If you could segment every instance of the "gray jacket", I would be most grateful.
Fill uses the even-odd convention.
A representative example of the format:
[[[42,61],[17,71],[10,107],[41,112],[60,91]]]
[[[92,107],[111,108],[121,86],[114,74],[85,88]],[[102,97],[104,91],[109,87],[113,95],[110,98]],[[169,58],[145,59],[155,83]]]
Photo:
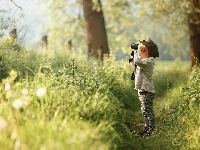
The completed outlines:
[[[141,54],[140,50],[135,50],[134,53],[134,60],[132,62],[132,66],[135,67],[135,63],[137,65],[135,73],[135,89],[138,90],[142,90],[147,91],[153,93],[155,93],[155,91],[153,83],[153,78],[152,78],[155,62],[154,58],[153,57],[145,58],[141,58]]]

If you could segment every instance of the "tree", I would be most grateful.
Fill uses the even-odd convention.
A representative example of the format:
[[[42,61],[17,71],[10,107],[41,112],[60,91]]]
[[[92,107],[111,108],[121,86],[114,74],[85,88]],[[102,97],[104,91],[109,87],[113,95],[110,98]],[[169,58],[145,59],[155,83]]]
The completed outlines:
[[[185,43],[187,38],[190,44],[190,49],[191,65],[192,67],[196,65],[196,62],[200,62],[200,12],[200,1],[198,0],[190,0],[192,1],[185,0],[179,1],[175,0],[171,0],[163,1],[165,0],[157,1],[143,1],[145,0],[137,2],[143,7],[143,11],[139,13],[141,14],[142,13],[146,15],[149,15],[154,21],[156,20],[161,22],[159,24],[163,23],[163,22],[167,24],[168,28],[168,32],[164,37],[164,39],[169,41],[168,44],[171,45],[175,52],[178,52],[180,56],[181,55],[186,51],[187,51],[187,47],[185,47]],[[172,38],[168,38],[170,37],[170,34]]]
[[[148,1],[144,0],[103,0],[100,6],[99,0],[90,0],[93,4],[92,11],[97,13],[101,10],[103,11],[105,23],[105,29],[107,33],[107,38],[109,47],[109,51],[122,51],[127,54],[130,54],[131,50],[129,49],[131,42],[138,42],[137,39],[143,40],[150,37],[157,43],[159,43],[159,50],[163,52],[160,54],[169,54],[175,58],[178,56],[182,59],[189,58],[189,42],[187,22],[187,14],[192,11],[191,4],[189,1],[183,0],[185,1],[167,0],[168,1],[161,0],[157,1],[157,0]],[[83,14],[83,4],[84,0],[59,0],[59,2],[52,0],[42,0],[41,2],[46,8],[44,12],[44,16],[49,16],[49,23],[45,28],[49,31],[48,35],[49,45],[49,49],[55,49],[64,48],[68,47],[68,41],[72,40],[72,50],[79,54],[85,53],[88,48],[88,42],[89,38],[85,32],[91,30],[87,30],[86,20]],[[95,46],[99,48],[99,45]]]
[[[106,1],[102,1],[102,3],[98,0],[92,0],[88,1],[84,0],[80,1],[68,0],[60,0],[59,2],[51,0],[43,0],[39,2],[42,3],[44,7],[43,16],[48,16],[49,23],[43,28],[48,30],[48,49],[66,49],[69,40],[71,40],[73,44],[72,46],[72,50],[79,54],[85,53],[88,48],[87,44],[91,44],[92,49],[95,50],[91,52],[93,56],[97,54],[96,50],[100,48],[104,49],[103,53],[109,53],[110,48],[113,51],[122,50],[127,53],[127,48],[129,50],[130,44],[133,40],[133,36],[132,32],[131,27],[134,23],[131,19],[133,16],[130,7],[129,3],[125,0]],[[88,10],[83,8],[89,8],[91,12],[95,14],[95,16],[85,17]],[[83,7],[83,4],[86,5],[86,3],[94,3],[88,7]],[[94,31],[89,29],[92,23],[94,26]],[[95,34],[95,37],[94,35],[92,40],[89,35],[90,33]],[[104,36],[103,39],[99,37]],[[90,41],[94,42],[92,45]],[[99,22],[96,22],[98,18]],[[103,14],[104,16],[104,21],[103,18]],[[129,54],[131,51],[128,51]],[[84,11],[84,15],[82,14]]]
[[[196,62],[200,62],[200,22],[199,24],[200,20],[200,14],[199,9],[200,11],[200,1],[198,0],[193,0],[193,2],[194,6],[193,6],[195,11],[192,13],[188,15],[188,23],[190,34],[190,44],[191,58],[191,62],[193,68],[196,64]]]
[[[86,27],[87,37],[89,48],[91,55],[103,59],[103,54],[109,54],[108,42],[107,41],[107,33],[105,28],[104,17],[102,9],[101,1],[99,0],[98,2],[99,10],[95,9],[94,8],[94,2],[93,4],[92,0],[83,0],[82,4],[83,6],[84,15]]]
[[[24,17],[22,8],[16,3],[12,0],[6,1],[9,7],[7,8],[2,7],[0,10],[0,29],[1,27],[0,34],[0,38],[3,38],[8,35],[9,31],[11,35],[18,36],[13,38],[18,38],[18,41],[22,42],[24,37],[26,33],[26,25],[24,21]],[[16,32],[17,30],[17,34]]]

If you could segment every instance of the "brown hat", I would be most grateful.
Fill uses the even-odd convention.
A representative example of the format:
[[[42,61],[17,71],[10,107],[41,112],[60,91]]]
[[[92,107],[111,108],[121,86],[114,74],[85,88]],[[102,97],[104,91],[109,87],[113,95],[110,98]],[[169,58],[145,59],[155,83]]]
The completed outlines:
[[[159,53],[157,45],[149,38],[146,40],[141,41],[139,42],[146,46],[149,51],[150,58],[151,57],[155,57],[153,58],[159,57]]]

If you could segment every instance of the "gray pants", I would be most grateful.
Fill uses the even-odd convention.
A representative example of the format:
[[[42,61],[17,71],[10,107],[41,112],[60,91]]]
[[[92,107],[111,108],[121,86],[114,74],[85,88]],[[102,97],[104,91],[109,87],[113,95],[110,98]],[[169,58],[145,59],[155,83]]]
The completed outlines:
[[[138,90],[138,94],[141,105],[141,110],[144,117],[145,123],[145,130],[150,130],[152,131],[155,127],[155,117],[153,107],[153,100],[155,97],[155,93],[153,93],[145,91],[139,92]]]

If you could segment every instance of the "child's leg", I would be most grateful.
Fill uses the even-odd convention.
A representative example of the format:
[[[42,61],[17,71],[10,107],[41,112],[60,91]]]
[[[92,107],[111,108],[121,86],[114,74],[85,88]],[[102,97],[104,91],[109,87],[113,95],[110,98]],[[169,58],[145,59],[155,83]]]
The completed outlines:
[[[145,128],[146,130],[150,130],[152,131],[155,127],[155,117],[153,109],[153,100],[155,96],[155,94],[153,93],[148,92],[144,91],[145,92],[140,92],[138,93],[139,99],[141,103],[141,108],[145,121]]]
[[[146,108],[146,113],[148,117],[148,124],[149,130],[153,130],[155,127],[155,116],[153,108],[153,99],[155,98],[155,94],[153,93],[147,92],[146,95],[146,99],[147,103]]]

